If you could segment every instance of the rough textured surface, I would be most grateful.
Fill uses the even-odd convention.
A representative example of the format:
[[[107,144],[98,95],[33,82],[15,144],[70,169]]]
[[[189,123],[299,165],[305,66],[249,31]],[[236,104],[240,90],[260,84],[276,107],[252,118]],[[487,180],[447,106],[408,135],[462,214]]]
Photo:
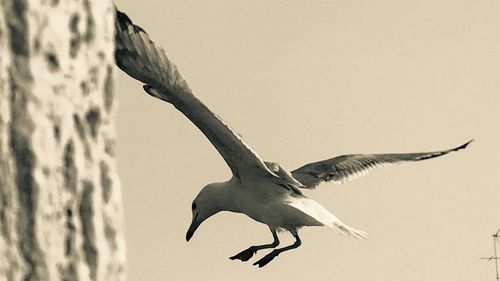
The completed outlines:
[[[73,1],[17,0],[0,0],[0,257],[0,280],[124,280],[125,252],[120,188],[113,151],[115,134],[113,121],[115,106],[113,100],[114,7],[111,1],[83,0]]]

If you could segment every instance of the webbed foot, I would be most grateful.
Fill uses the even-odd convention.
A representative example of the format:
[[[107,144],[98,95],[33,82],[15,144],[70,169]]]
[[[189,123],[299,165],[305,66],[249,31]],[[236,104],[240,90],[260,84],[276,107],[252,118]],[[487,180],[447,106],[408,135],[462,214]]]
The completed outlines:
[[[253,264],[254,265],[259,266],[257,267],[262,267],[266,265],[270,262],[276,257],[278,256],[280,252],[275,250],[273,250],[273,251],[262,258]]]
[[[243,261],[247,261],[258,251],[252,246],[245,250],[229,258],[232,260],[238,259],[239,260]]]

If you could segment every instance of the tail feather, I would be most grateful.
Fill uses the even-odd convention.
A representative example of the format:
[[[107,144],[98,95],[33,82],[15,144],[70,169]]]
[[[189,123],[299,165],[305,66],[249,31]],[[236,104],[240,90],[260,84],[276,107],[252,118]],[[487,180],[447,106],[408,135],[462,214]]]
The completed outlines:
[[[321,205],[317,202],[308,198],[303,197],[299,198],[293,198],[288,204],[293,207],[299,210],[310,217],[314,218],[318,222],[322,225],[334,230],[337,230],[340,234],[345,235],[350,235],[356,238],[361,239],[367,238],[369,235],[365,232],[351,227],[345,224],[333,214],[327,210]]]
[[[370,236],[369,235],[367,232],[350,227],[340,222],[341,223],[337,223],[332,226],[329,226],[329,228],[335,229],[339,231],[341,234],[346,235],[350,235],[358,239],[366,239]]]

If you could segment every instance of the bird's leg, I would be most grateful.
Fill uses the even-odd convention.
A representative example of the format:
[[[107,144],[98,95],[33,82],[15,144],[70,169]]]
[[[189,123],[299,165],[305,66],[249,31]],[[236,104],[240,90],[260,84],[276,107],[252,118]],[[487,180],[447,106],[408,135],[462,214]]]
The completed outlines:
[[[268,244],[253,246],[252,246],[245,250],[229,258],[232,260],[238,259],[242,261],[247,261],[259,250],[270,248],[274,248],[278,246],[279,245],[279,241],[278,236],[276,232],[276,229],[272,228],[270,228],[271,231],[273,235],[274,240],[272,243]]]
[[[266,265],[282,252],[297,248],[301,245],[301,241],[296,230],[294,231],[290,231],[295,238],[296,240],[293,244],[282,248],[275,249],[270,253],[265,256],[253,264],[254,265],[258,265],[256,266],[262,267]]]

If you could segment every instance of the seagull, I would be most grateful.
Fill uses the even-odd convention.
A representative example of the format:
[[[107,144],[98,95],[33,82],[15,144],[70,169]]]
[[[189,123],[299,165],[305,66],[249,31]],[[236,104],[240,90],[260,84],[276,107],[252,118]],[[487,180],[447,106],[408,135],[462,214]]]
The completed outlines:
[[[156,46],[147,33],[140,27],[134,24],[127,15],[117,10],[116,17],[116,48],[115,55],[117,66],[132,77],[144,83],[143,89],[151,96],[171,104],[196,125],[218,151],[229,167],[232,173],[232,178],[225,182],[212,183],[203,187],[192,203],[192,220],[186,235],[186,241],[190,240],[197,229],[204,221],[221,211],[228,211],[244,214],[256,221],[267,225],[273,237],[273,242],[268,244],[252,246],[229,258],[233,260],[249,261],[259,250],[275,248],[252,265],[263,267],[283,252],[300,247],[301,243],[298,231],[303,226],[323,226],[357,238],[366,238],[369,234],[347,225],[317,202],[305,196],[300,189],[315,189],[320,183],[329,182],[342,184],[359,177],[378,167],[405,162],[419,161],[439,157],[466,148],[472,140],[460,146],[446,150],[418,153],[380,154],[358,154],[344,155],[308,164],[290,172],[277,163],[263,161],[251,147],[244,142],[242,138],[193,94],[187,83],[161,47]],[[295,239],[295,243],[277,249],[279,244],[278,231],[288,231]]]

